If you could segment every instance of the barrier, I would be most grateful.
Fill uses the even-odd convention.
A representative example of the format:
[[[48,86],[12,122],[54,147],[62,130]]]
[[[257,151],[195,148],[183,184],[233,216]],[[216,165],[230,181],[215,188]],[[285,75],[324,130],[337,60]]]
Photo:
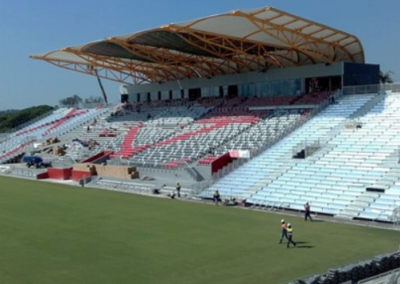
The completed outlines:
[[[91,176],[91,173],[88,171],[83,171],[73,170],[72,173],[71,179],[75,182],[79,182],[80,180]]]
[[[116,166],[112,165],[96,164],[83,163],[81,164],[74,164],[72,173],[76,172],[76,177],[83,178],[83,173],[86,173],[86,177],[93,176],[126,179],[132,179],[139,178],[139,174],[136,169],[136,167],[124,166]]]
[[[49,178],[49,175],[46,171],[45,173],[37,174],[36,177],[38,180],[47,179]]]
[[[211,163],[211,169],[212,173],[216,173],[217,171],[221,169],[227,165],[232,162],[232,159],[229,153],[227,153],[219,157]]]
[[[97,154],[93,156],[88,158],[88,159],[82,161],[82,163],[90,163],[94,162],[99,159],[110,155],[114,152],[110,151],[102,151],[102,152]]]
[[[48,178],[52,179],[61,180],[67,180],[71,178],[72,174],[72,168],[62,169],[52,168],[48,168],[47,172],[48,176]]]

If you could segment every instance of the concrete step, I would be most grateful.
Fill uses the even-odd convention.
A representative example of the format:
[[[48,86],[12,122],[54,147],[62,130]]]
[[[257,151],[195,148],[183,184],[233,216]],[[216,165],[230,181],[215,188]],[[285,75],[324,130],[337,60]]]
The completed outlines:
[[[355,201],[350,205],[347,207],[362,208],[362,209],[365,208],[367,206],[369,206],[372,201],[371,202],[360,200],[359,199]]]
[[[400,178],[400,170],[398,173],[397,171],[395,172],[392,170],[391,172],[387,174],[388,179],[392,180],[396,180]]]
[[[379,195],[373,196],[366,196],[360,195],[357,199],[357,201],[366,202],[364,203],[369,203],[373,202],[376,198],[378,198]]]
[[[351,214],[356,215],[362,211],[363,211],[364,207],[357,206],[353,206],[349,205],[348,207],[341,212],[339,213],[342,214]]]
[[[342,212],[338,214],[334,217],[338,218],[350,220],[357,216],[358,215],[355,215],[351,213]]]
[[[393,185],[394,182],[390,184],[378,183],[375,184],[371,187],[383,190],[387,190],[391,185]]]

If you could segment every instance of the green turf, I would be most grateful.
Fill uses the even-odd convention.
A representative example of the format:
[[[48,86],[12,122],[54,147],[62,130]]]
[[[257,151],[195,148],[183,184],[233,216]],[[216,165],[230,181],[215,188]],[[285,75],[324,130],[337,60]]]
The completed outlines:
[[[301,218],[283,217],[294,224],[294,240],[304,243],[295,248],[287,250],[284,245],[278,245],[279,223],[282,216],[232,208],[138,196],[101,190],[96,190],[5,178],[0,178],[0,282],[7,284],[108,284],[143,283],[147,284],[178,283],[186,284],[199,283],[241,283],[280,283],[354,261],[371,257],[382,252],[394,251],[400,243],[400,234],[396,232],[327,222],[304,222]]]

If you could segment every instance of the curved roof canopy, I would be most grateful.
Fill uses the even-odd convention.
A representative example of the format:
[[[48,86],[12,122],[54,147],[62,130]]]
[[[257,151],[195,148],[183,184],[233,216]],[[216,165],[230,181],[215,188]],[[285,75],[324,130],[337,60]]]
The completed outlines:
[[[274,67],[282,68],[321,63],[345,62],[364,63],[364,53],[361,43],[355,36],[287,13],[270,7],[256,9],[235,11],[190,21],[167,25],[144,31],[122,36],[111,37],[107,39],[73,47],[69,47],[30,57],[46,61],[60,67],[92,75],[97,74],[101,77],[127,84],[135,84],[172,81],[196,77],[206,77],[252,71],[264,71]]]

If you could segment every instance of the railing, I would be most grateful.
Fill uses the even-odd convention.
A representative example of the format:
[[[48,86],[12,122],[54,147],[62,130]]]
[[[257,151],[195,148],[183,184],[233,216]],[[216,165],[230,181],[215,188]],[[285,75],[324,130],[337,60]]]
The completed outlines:
[[[400,269],[396,269],[373,277],[359,281],[358,284],[396,284],[400,283]]]
[[[148,186],[145,184],[142,185],[127,181],[107,180],[108,179],[104,180],[101,178],[97,177],[93,177],[90,182],[89,185],[90,187],[101,188],[109,190],[112,190],[126,192],[136,193],[148,195],[152,194],[152,186]]]
[[[185,169],[189,174],[195,181],[201,181],[205,180],[203,176],[195,170],[185,161],[184,160],[182,164],[185,166]]]
[[[12,175],[14,175],[28,178],[32,178],[36,179],[37,175],[43,173],[47,172],[47,169],[32,169],[26,168],[14,167],[11,172]]]
[[[69,155],[65,155],[60,159],[59,157],[55,157],[51,159],[47,160],[47,162],[50,162],[53,168],[69,168],[73,166],[76,162],[76,161],[73,157]]]
[[[310,142],[306,140],[296,145],[292,148],[292,156],[294,156],[303,150],[305,151],[305,157],[307,157],[313,154],[317,150],[321,148],[321,142],[318,138],[318,140],[311,142]]]
[[[372,85],[352,86],[343,87],[343,95],[359,94],[378,93],[383,91],[387,91],[400,92],[400,83],[394,83],[392,84],[386,84]]]

